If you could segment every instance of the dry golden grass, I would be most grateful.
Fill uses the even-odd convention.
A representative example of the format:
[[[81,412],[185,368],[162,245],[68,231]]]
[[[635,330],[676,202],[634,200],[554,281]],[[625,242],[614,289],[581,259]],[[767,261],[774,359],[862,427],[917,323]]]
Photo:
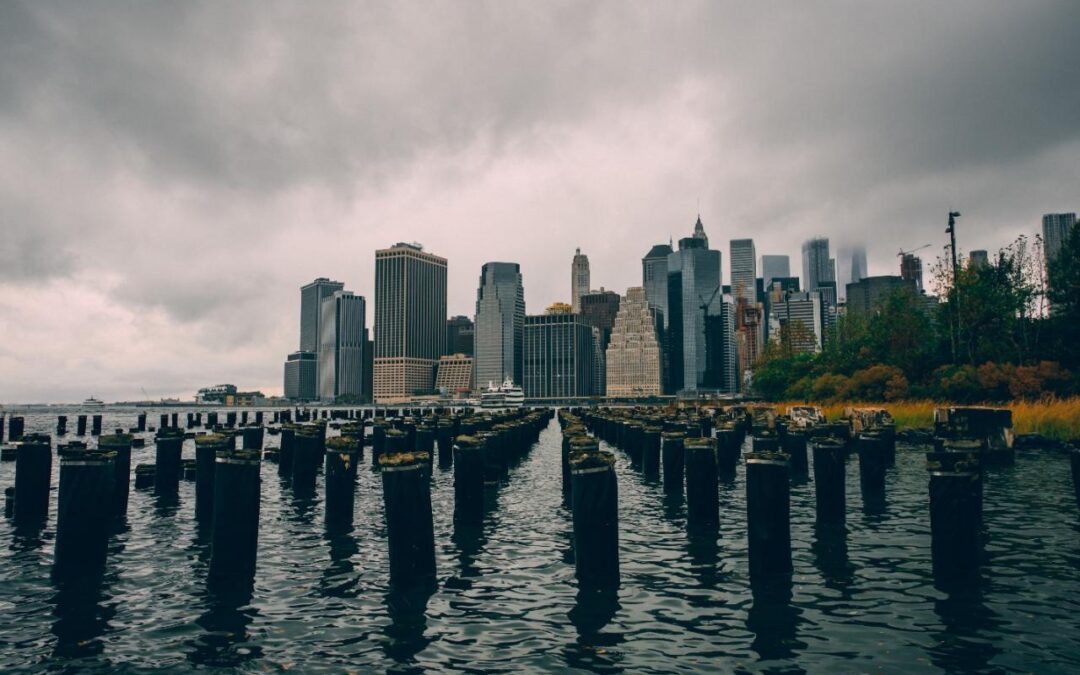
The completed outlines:
[[[1037,401],[1019,401],[1001,405],[1012,410],[1014,429],[1016,434],[1038,433],[1050,438],[1065,441],[1080,438],[1080,397],[1065,399],[1048,399]],[[790,405],[820,405],[829,420],[840,419],[844,407],[878,407],[887,409],[895,420],[898,429],[913,428],[929,428],[933,426],[933,413],[935,408],[956,405],[928,400],[916,400],[890,403],[839,403],[819,404],[803,402],[788,402],[777,404],[781,410]],[[988,404],[996,406],[1001,404]]]

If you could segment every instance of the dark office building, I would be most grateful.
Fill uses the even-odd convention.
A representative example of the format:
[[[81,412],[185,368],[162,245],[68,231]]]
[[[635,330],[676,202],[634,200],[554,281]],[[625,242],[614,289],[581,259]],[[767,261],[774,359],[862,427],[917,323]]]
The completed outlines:
[[[318,367],[318,355],[314,352],[298,351],[288,355],[287,360],[284,365],[284,397],[298,401],[309,401],[318,399],[317,377]]]
[[[849,314],[866,314],[878,311],[883,303],[895,292],[902,289],[910,291],[913,296],[919,294],[915,280],[905,279],[899,276],[872,276],[847,285],[847,310]]]
[[[527,316],[525,320],[524,343],[524,393],[527,398],[582,397],[597,395],[595,379],[596,350],[598,341],[598,330],[584,322],[578,313]]]
[[[474,348],[475,330],[473,321],[468,316],[456,316],[447,320],[447,337],[445,350],[447,355],[458,354],[463,354],[467,356],[474,356]]]

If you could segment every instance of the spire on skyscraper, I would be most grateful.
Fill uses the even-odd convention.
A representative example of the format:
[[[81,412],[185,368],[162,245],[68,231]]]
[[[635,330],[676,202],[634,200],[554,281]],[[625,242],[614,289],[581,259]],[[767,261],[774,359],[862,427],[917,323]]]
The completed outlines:
[[[705,247],[708,248],[708,238],[704,230],[702,221],[699,213],[694,227],[693,238],[702,240],[705,244]]]

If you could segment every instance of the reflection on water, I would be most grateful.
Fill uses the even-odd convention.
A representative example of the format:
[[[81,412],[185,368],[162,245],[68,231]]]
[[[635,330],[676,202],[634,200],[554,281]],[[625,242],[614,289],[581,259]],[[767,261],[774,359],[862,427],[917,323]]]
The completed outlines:
[[[235,667],[262,656],[262,649],[253,639],[248,628],[258,616],[258,610],[251,606],[253,595],[253,578],[211,578],[207,582],[202,600],[205,610],[195,623],[205,632],[191,641],[187,658],[193,664],[215,667]]]
[[[934,602],[934,610],[940,620],[940,630],[935,633],[936,642],[927,652],[933,663],[950,672],[962,671],[975,672],[987,670],[994,657],[1001,653],[1001,649],[997,646],[995,636],[1003,625],[996,613],[983,602],[983,581],[977,577],[944,583],[946,595]]]
[[[606,630],[620,609],[617,588],[596,588],[592,589],[580,589],[576,595],[574,606],[567,615],[577,632],[577,639],[575,643],[564,650],[565,663],[568,668],[578,668],[599,672],[621,672],[622,653],[618,650],[626,638],[622,632],[614,629]]]
[[[790,659],[807,645],[797,639],[798,627],[802,612],[792,605],[792,579],[786,576],[778,576],[770,579],[754,580],[751,583],[753,602],[747,614],[746,626],[754,635],[751,647],[761,660],[782,659]]]
[[[353,558],[360,551],[351,524],[340,524],[326,523],[324,537],[329,552],[330,562],[325,568],[320,578],[319,593],[325,597],[349,598],[356,596],[359,579],[355,571]]]
[[[415,663],[415,656],[430,644],[430,639],[425,633],[427,626],[427,608],[428,602],[436,590],[435,584],[424,584],[404,589],[394,589],[385,595],[383,600],[390,622],[384,629],[383,649],[386,655],[399,665],[411,665]]]
[[[52,599],[54,620],[51,632],[57,637],[52,656],[65,659],[81,659],[102,654],[105,647],[102,637],[110,630],[109,622],[115,615],[114,603],[109,595],[104,568],[82,570],[78,573],[54,578],[56,591]]]
[[[815,534],[812,546],[812,552],[814,556],[814,564],[820,572],[827,587],[833,589],[847,593],[854,580],[854,568],[851,564],[848,556],[847,527],[843,524],[817,524],[814,529]]]

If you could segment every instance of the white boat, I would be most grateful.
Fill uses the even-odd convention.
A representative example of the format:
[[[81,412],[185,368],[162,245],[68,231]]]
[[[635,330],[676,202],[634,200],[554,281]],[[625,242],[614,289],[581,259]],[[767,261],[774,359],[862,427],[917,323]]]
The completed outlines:
[[[524,394],[522,388],[514,384],[511,378],[507,377],[500,387],[496,387],[493,383],[489,383],[488,390],[481,394],[480,403],[481,408],[519,408],[524,406]]]
[[[82,402],[83,407],[102,407],[105,405],[103,401],[99,400],[92,396]]]

